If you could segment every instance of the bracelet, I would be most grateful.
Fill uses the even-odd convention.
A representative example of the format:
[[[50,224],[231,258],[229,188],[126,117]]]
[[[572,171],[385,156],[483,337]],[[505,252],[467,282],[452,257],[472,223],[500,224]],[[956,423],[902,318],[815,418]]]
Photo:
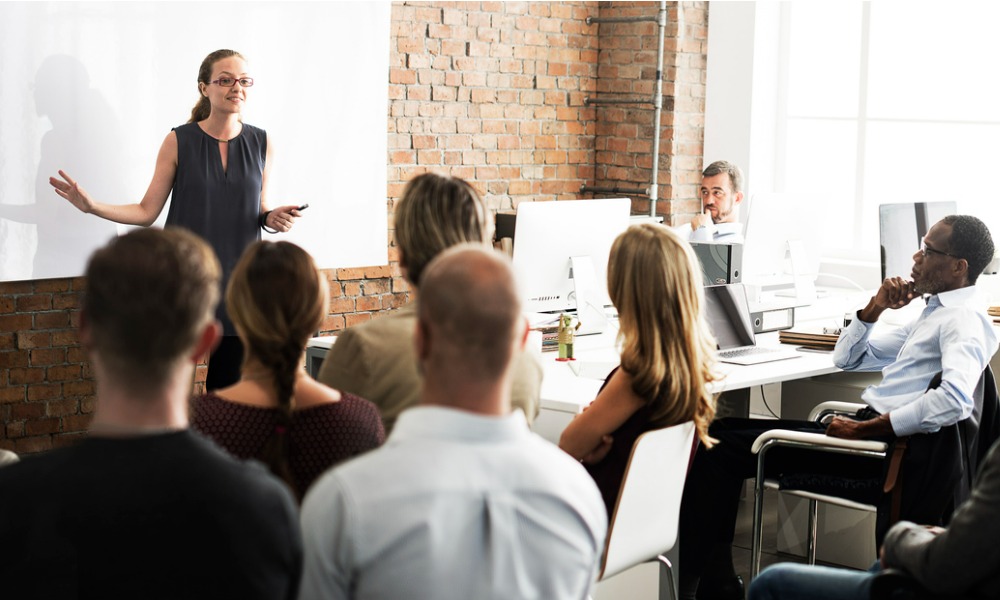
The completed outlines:
[[[273,211],[269,210],[259,215],[258,220],[258,224],[261,229],[266,232],[272,234],[278,233],[278,231],[273,229],[268,228],[266,224],[267,216]]]

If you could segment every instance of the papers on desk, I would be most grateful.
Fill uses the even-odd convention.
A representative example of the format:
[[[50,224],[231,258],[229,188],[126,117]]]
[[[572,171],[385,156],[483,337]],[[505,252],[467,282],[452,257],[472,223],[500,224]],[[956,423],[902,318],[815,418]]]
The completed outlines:
[[[552,313],[534,312],[526,312],[524,315],[528,322],[530,329],[541,329],[553,326],[558,326],[558,320],[561,313],[556,312]]]
[[[578,359],[573,361],[567,361],[570,367],[578,377],[597,380],[604,381],[614,368],[619,365],[618,359],[599,360],[586,360]]]

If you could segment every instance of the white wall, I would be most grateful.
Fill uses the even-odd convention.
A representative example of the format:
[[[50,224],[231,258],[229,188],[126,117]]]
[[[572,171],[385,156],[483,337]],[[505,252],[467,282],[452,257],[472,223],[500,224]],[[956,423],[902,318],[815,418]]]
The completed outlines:
[[[185,122],[197,97],[196,76],[203,57],[218,48],[234,48],[246,56],[256,84],[249,91],[244,121],[265,128],[275,152],[269,196],[270,205],[310,203],[310,208],[286,238],[307,248],[321,267],[350,267],[387,264],[386,166],[390,3],[382,2],[293,3],[285,2],[203,3],[129,2],[0,2],[0,207],[0,280],[36,279],[80,275],[90,252],[120,228],[75,210],[53,192],[46,181],[59,168],[71,173],[95,198],[112,203],[138,202],[149,184],[159,146],[170,129]]]

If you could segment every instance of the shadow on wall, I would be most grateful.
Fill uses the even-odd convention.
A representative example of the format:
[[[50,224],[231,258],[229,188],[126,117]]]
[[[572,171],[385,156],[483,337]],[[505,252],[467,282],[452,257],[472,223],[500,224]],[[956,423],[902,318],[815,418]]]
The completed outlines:
[[[0,204],[0,218],[24,225],[12,227],[5,222],[5,235],[0,245],[3,254],[25,253],[27,248],[34,248],[30,271],[23,265],[0,265],[0,279],[43,279],[78,275],[87,257],[118,232],[115,224],[91,215],[84,214],[54,192],[47,179],[62,169],[79,181],[93,197],[103,202],[120,203],[126,201],[125,191],[116,171],[123,163],[123,138],[117,117],[102,94],[90,86],[90,74],[80,61],[68,55],[51,55],[44,59],[36,74],[33,88],[35,109],[39,118],[47,118],[52,128],[41,137],[39,161],[37,165],[33,203],[14,204],[18,198],[4,198]],[[10,151],[13,146],[0,146],[0,152]]]

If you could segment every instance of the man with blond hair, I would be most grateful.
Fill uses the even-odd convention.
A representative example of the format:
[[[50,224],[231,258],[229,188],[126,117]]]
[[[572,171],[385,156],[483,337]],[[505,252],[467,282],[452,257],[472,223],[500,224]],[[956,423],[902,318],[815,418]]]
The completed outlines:
[[[348,328],[341,333],[322,365],[318,379],[331,387],[366,398],[379,407],[386,431],[390,433],[398,414],[419,401],[421,381],[413,344],[413,335],[425,267],[439,253],[457,244],[474,243],[486,246],[492,237],[492,217],[477,192],[469,183],[459,178],[427,173],[414,177],[407,185],[395,209],[395,234],[401,268],[416,297],[415,301],[387,315]],[[518,351],[515,360],[511,399],[514,407],[522,410],[531,424],[538,411],[542,372],[538,359],[530,352]]]

